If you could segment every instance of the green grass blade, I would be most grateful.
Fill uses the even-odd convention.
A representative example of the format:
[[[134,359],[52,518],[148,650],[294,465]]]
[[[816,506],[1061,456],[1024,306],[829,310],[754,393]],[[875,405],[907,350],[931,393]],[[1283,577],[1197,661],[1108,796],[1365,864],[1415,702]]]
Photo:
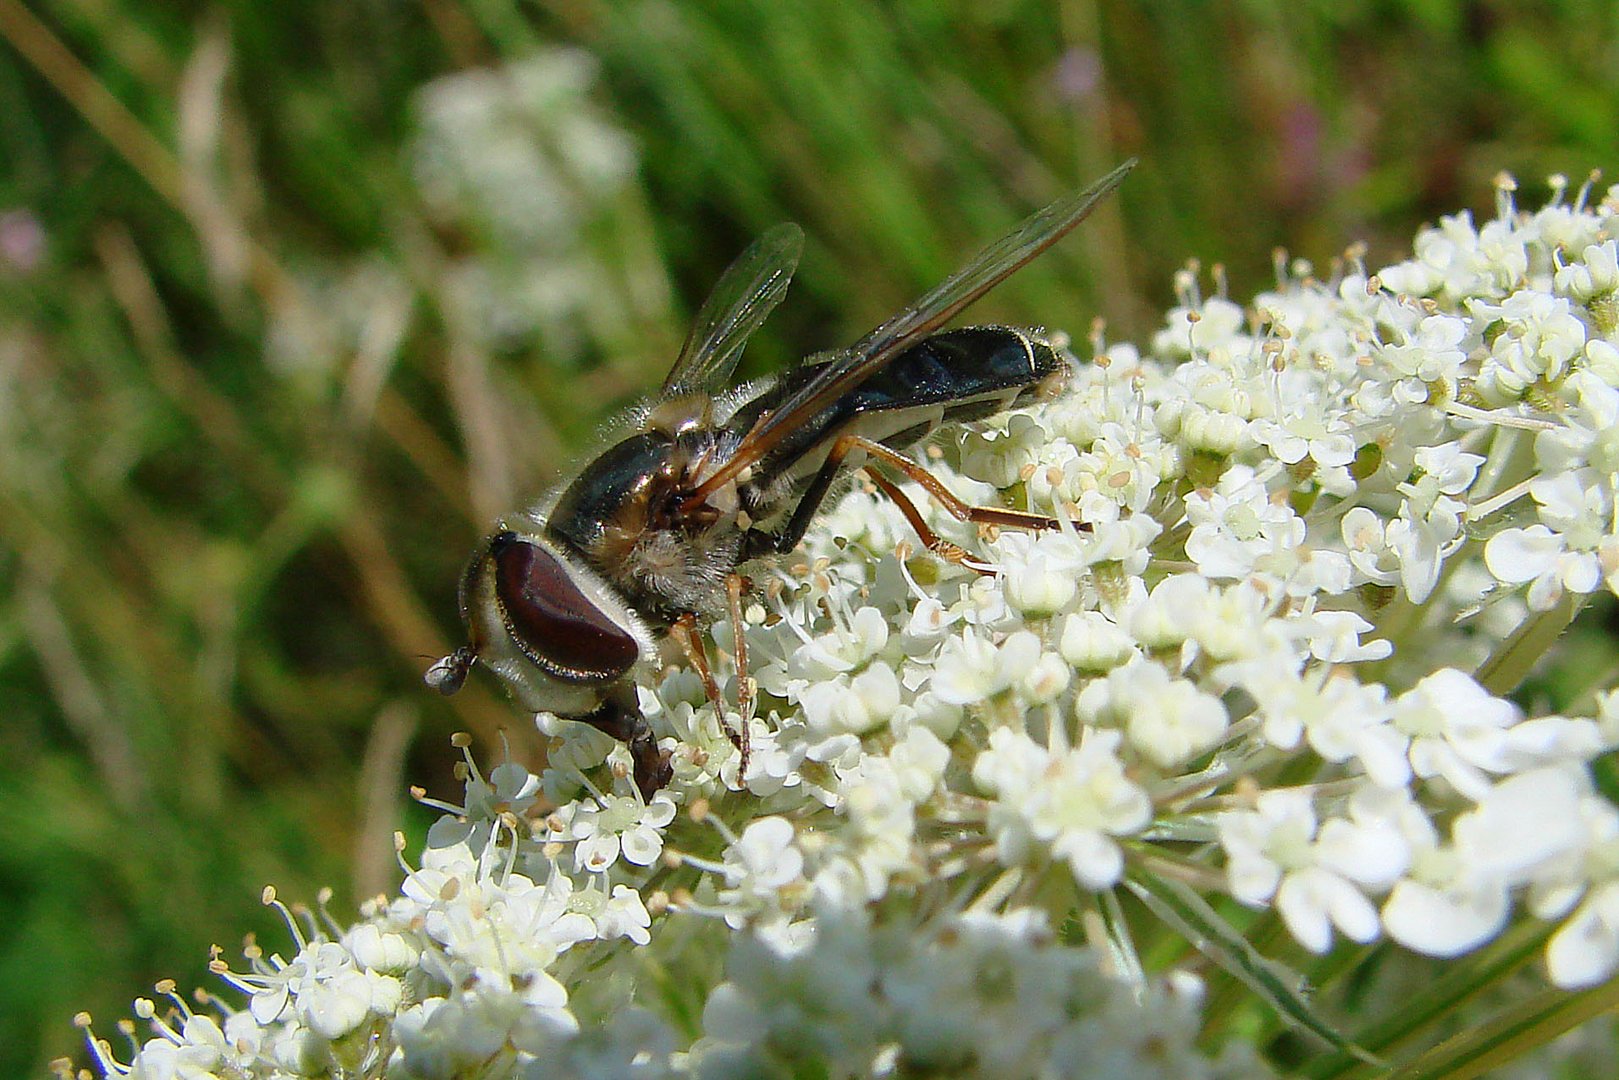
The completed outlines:
[[[1258,953],[1245,937],[1228,924],[1195,890],[1181,883],[1148,872],[1135,871],[1125,883],[1150,910],[1193,943],[1202,954],[1259,995],[1293,1026],[1312,1034],[1336,1048],[1372,1064],[1378,1060],[1355,1045],[1312,1006],[1303,987],[1301,978]]]

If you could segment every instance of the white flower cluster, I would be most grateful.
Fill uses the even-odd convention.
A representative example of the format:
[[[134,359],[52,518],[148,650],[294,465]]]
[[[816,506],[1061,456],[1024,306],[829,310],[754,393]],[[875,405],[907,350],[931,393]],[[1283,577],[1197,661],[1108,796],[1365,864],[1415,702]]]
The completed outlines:
[[[1619,249],[1619,191],[1518,213],[1503,183],[1499,216],[1478,228],[1464,213],[1418,235],[1415,259],[1371,274],[1353,261],[1324,282],[1300,266],[1249,308],[1198,295],[1192,274],[1150,352],[1100,342],[1061,398],[1007,415],[930,453],[930,469],[965,498],[1053,515],[1062,527],[1039,533],[972,531],[935,512],[934,528],[997,570],[989,577],[921,552],[897,507],[859,486],[826,510],[796,556],[758,571],[746,626],[713,628],[734,701],[728,646],[745,633],[760,699],[746,775],[695,675],[675,668],[641,694],[643,710],[674,756],[675,781],[647,805],[636,794],[625,749],[584,725],[540,718],[557,742],[541,775],[503,764],[486,781],[470,766],[467,799],[440,823],[401,893],[348,932],[308,936],[293,961],[252,956],[252,971],[225,975],[251,998],[246,1009],[165,1021],[135,1057],[138,1076],[759,1076],[814,1060],[825,1075],[1216,1076],[1227,1068],[1193,1052],[1197,992],[1147,977],[1116,894],[1171,882],[1272,910],[1307,951],[1386,936],[1421,955],[1455,957],[1497,937],[1518,909],[1555,924],[1544,958],[1556,986],[1590,986],[1619,968],[1619,809],[1594,784],[1590,763],[1619,744],[1619,692],[1587,686],[1584,715],[1528,717],[1506,696],[1593,591],[1619,591]]]
[[[820,1075],[860,1077],[878,1075],[993,1077],[1252,1077],[1266,1075],[1262,1064],[1238,1045],[1214,1063],[1192,1051],[1201,987],[1188,977],[1147,987],[1139,997],[1122,981],[1103,974],[1086,951],[1058,945],[1035,909],[1005,915],[974,913],[936,919],[922,927],[893,923],[876,929],[855,910],[829,911],[784,939],[741,934],[731,948],[726,981],[711,991],[703,1012],[704,1035],[691,1049],[692,1073],[713,1080],[802,1075],[805,1061],[821,1064]]]
[[[644,253],[609,213],[623,208],[638,165],[633,141],[595,101],[598,79],[596,59],[579,50],[553,47],[502,67],[458,72],[427,83],[414,97],[419,130],[408,148],[409,165],[427,213],[438,227],[473,239],[470,250],[444,261],[441,284],[453,329],[482,346],[510,349],[539,346],[552,364],[574,365],[594,338],[613,340],[627,331],[610,329],[614,321],[631,323],[666,300],[655,266],[637,265]],[[627,268],[653,274],[630,289],[622,283]]]
[[[355,408],[368,408],[409,335],[426,284],[455,353],[537,352],[558,369],[572,368],[591,355],[631,356],[645,351],[646,330],[669,319],[670,296],[662,262],[646,239],[635,178],[639,163],[633,139],[598,102],[599,63],[587,52],[561,47],[531,50],[519,60],[496,67],[458,71],[424,84],[414,95],[415,132],[403,151],[426,220],[453,243],[420,247],[424,260],[409,268],[373,252],[352,259],[297,261],[286,267],[296,287],[268,297],[265,355],[268,367],[286,377],[343,385]],[[456,393],[471,393],[473,375],[450,363]]]

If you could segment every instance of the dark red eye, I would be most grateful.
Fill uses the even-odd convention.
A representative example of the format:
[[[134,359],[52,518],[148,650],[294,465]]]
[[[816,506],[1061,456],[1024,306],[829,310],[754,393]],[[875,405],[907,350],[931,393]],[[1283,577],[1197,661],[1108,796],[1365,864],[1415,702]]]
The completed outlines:
[[[496,567],[495,590],[512,637],[524,654],[549,674],[568,681],[602,681],[623,675],[638,660],[638,643],[584,595],[556,558],[544,549],[507,531],[493,537],[489,548]]]

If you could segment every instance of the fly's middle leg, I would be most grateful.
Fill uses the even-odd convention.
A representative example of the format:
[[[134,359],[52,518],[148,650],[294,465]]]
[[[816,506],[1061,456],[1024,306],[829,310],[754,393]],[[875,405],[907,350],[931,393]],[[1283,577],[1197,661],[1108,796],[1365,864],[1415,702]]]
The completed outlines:
[[[745,645],[741,644],[741,630],[737,628],[739,697],[747,696],[740,729],[732,727],[728,719],[729,707],[714,675],[702,642],[695,615],[687,614],[676,619],[669,631],[688,658],[703,684],[705,693],[714,709],[719,723],[727,738],[738,749],[740,756],[738,782],[742,785],[749,763],[748,712],[751,708],[752,696],[745,688],[747,679]],[[738,580],[736,608],[740,608],[740,578],[736,575],[730,575]]]

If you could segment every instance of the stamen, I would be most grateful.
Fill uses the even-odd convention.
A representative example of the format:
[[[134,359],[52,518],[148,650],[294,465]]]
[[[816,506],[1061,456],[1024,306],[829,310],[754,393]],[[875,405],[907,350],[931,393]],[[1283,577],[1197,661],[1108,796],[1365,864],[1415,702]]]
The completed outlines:
[[[261,894],[261,903],[265,906],[274,907],[281,915],[290,935],[296,943],[300,952],[308,947],[308,941],[291,910],[278,899],[275,886],[266,884]]]

